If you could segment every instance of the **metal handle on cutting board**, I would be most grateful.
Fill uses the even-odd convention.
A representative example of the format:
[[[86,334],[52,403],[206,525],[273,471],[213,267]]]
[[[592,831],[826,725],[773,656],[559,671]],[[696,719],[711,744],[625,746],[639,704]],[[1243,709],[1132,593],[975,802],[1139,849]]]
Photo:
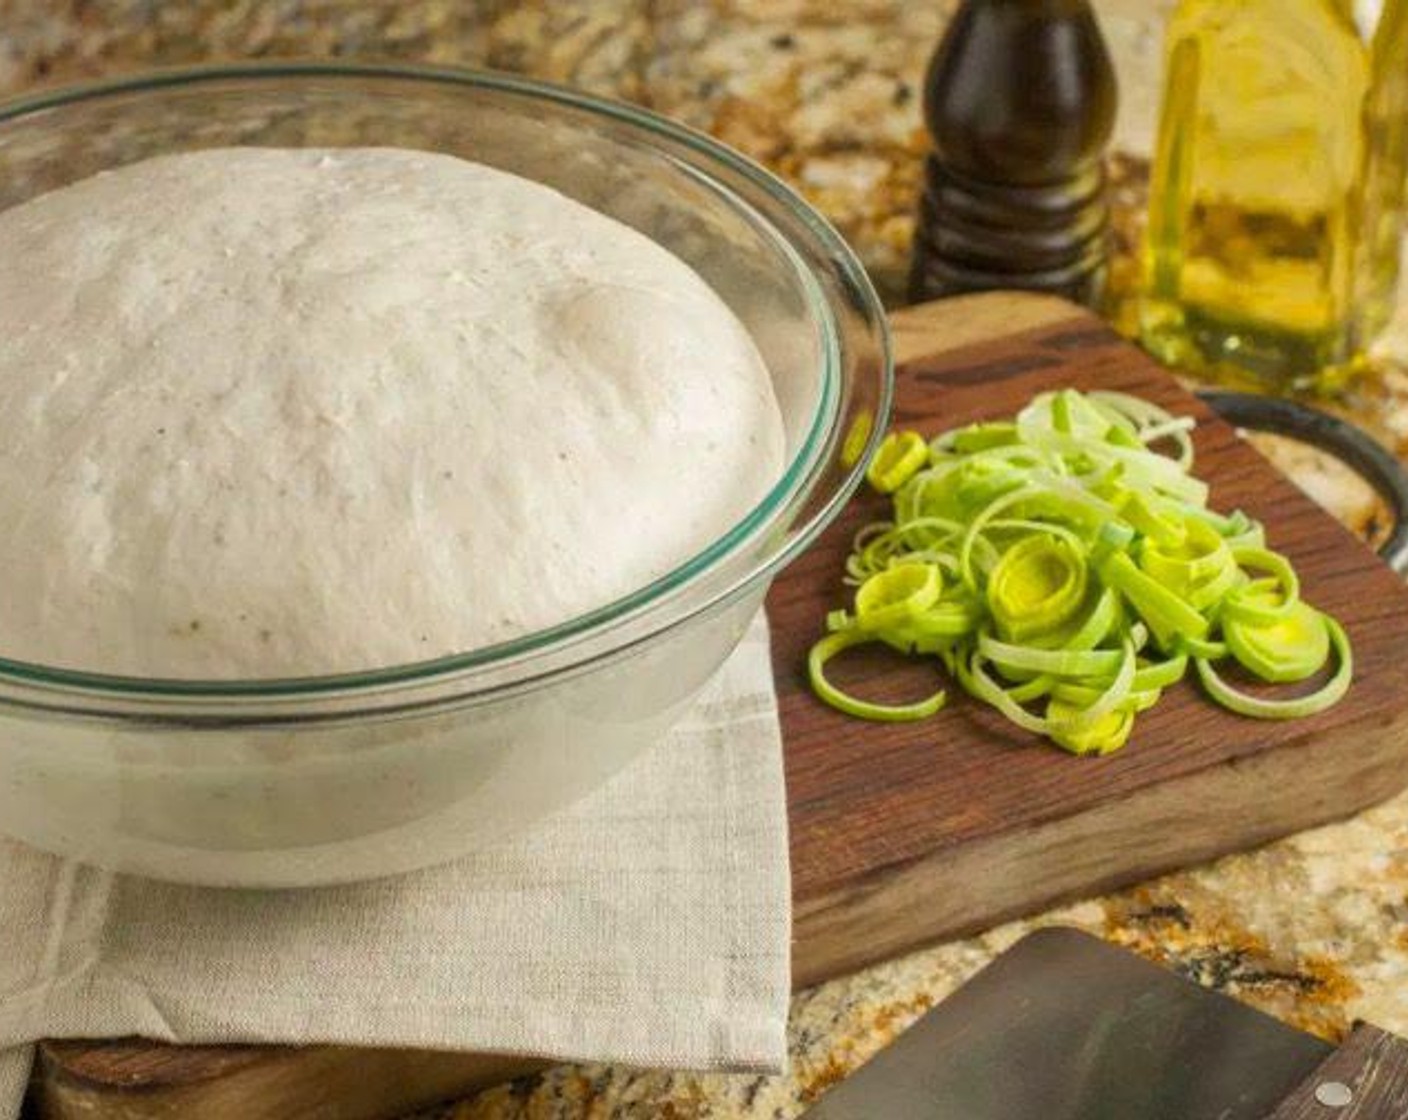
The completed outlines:
[[[1392,532],[1377,551],[1393,570],[1408,576],[1408,473],[1401,462],[1371,436],[1351,423],[1292,400],[1221,390],[1204,390],[1197,395],[1227,422],[1248,429],[1287,436],[1316,446],[1346,463],[1371,485],[1388,506],[1394,521]]]

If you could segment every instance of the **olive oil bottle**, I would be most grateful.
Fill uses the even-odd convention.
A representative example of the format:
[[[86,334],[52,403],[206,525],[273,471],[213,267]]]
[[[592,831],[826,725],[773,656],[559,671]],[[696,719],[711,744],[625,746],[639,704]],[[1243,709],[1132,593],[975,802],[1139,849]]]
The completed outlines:
[[[1142,265],[1140,332],[1144,345],[1166,362],[1223,379],[1252,380],[1271,390],[1338,387],[1362,363],[1368,343],[1389,317],[1397,281],[1408,126],[1408,0],[1182,0],[1168,27],[1164,100],[1151,181],[1149,220]]]

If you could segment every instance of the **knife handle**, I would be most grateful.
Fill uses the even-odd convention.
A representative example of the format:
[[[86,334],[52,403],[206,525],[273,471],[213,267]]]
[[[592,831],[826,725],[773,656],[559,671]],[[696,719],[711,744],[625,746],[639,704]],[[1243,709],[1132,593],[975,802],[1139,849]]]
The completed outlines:
[[[1402,1120],[1408,1116],[1408,1042],[1370,1025],[1361,1023],[1356,1025],[1346,1042],[1312,1073],[1266,1120]]]

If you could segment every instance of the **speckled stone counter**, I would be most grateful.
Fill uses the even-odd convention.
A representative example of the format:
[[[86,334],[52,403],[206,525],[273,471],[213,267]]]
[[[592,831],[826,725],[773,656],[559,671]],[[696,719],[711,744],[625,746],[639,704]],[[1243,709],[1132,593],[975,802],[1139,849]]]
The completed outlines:
[[[860,252],[888,300],[900,299],[923,145],[918,103],[924,65],[954,0],[533,0],[405,0],[107,0],[103,3],[0,0],[0,90],[11,91],[139,69],[215,59],[301,56],[390,58],[509,68],[645,104],[715,134],[784,174],[831,217]],[[778,1077],[641,1073],[612,1068],[560,1068],[436,1111],[436,1120],[577,1120],[588,1117],[791,1117],[1024,932],[1041,923],[1063,922],[1091,930],[1330,1039],[1360,1016],[1408,1034],[1408,794],[1350,820],[1101,899],[1087,901],[886,964],[795,997],[791,1029],[791,1071]],[[1096,0],[1122,83],[1114,169],[1120,236],[1126,252],[1137,237],[1143,170],[1155,113],[1161,27],[1171,0]],[[1337,407],[1408,451],[1408,316],[1400,316],[1381,345],[1382,370]],[[1358,523],[1372,506],[1366,493],[1313,456],[1288,456],[1284,464],[1315,496]]]

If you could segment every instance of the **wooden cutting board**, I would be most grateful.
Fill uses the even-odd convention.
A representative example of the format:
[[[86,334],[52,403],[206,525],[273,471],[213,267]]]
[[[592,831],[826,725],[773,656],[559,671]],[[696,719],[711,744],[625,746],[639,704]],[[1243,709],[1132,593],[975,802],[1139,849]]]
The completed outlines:
[[[1408,777],[1408,590],[1379,560],[1145,356],[1084,311],[1048,298],[998,293],[927,305],[894,315],[899,372],[896,422],[928,431],[1013,412],[1040,389],[1066,385],[1124,389],[1198,418],[1198,471],[1212,482],[1216,506],[1243,508],[1267,523],[1271,543],[1291,556],[1302,573],[1306,597],[1343,620],[1356,647],[1357,682],[1341,706],[1305,721],[1276,724],[1240,719],[1209,704],[1189,683],[1170,690],[1155,710],[1142,716],[1129,748],[1107,759],[1078,759],[1037,743],[954,690],[949,708],[923,723],[881,725],[856,722],[817,703],[806,688],[803,661],[828,608],[841,604],[840,569],[853,530],[884,509],[874,495],[861,497],[822,540],[779,580],[768,601],[785,741],[795,908],[795,979],[802,987],[949,935],[980,929],[1072,896],[1096,893],[1351,813],[1398,791]],[[387,1116],[524,1071],[528,1064],[501,1058],[311,1047],[181,1048],[128,1042],[44,1044],[35,1083],[43,1114],[58,1119],[198,1117],[214,1120],[364,1119]],[[880,697],[897,699],[933,688],[934,668],[861,653],[846,678]]]

